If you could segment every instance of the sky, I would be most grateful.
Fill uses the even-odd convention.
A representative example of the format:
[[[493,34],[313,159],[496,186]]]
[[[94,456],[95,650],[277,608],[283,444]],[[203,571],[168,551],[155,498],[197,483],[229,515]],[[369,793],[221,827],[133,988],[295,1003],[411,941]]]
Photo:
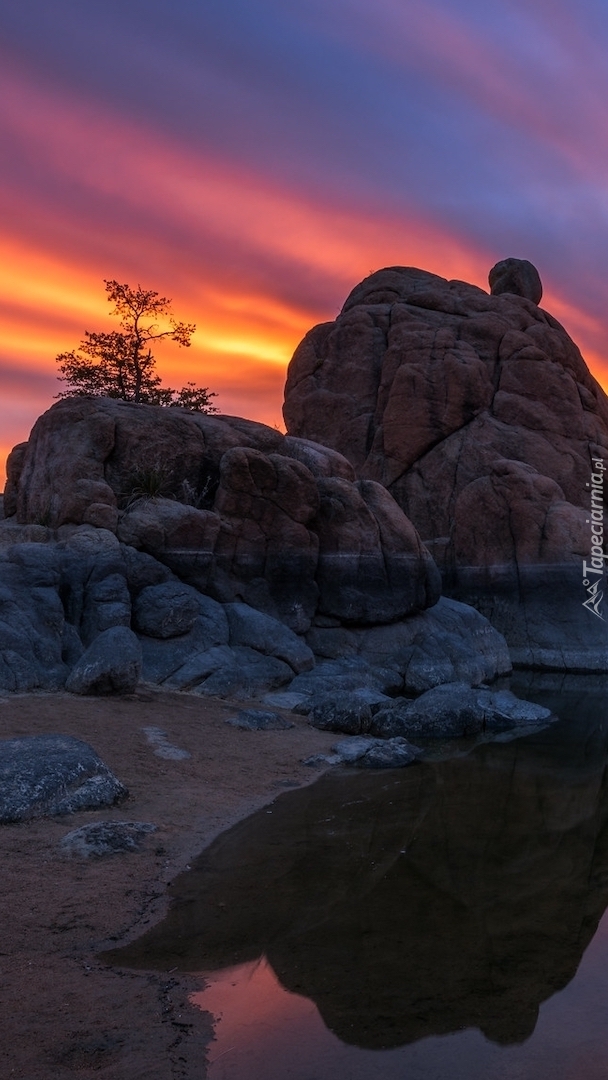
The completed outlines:
[[[166,344],[157,353],[159,375],[172,387],[192,380],[217,392],[219,409],[280,426],[285,367],[307,328],[336,316],[348,292],[369,272],[388,265],[411,265],[487,287],[488,270],[502,257],[528,258],[538,267],[544,286],[543,306],[559,319],[581,347],[594,375],[608,388],[608,4],[601,0],[254,0],[1,0],[0,22],[0,485],[6,456],[58,394],[56,354],[76,347],[85,332],[113,329],[103,281],[111,278],[170,296],[176,317],[198,325],[190,350]]]

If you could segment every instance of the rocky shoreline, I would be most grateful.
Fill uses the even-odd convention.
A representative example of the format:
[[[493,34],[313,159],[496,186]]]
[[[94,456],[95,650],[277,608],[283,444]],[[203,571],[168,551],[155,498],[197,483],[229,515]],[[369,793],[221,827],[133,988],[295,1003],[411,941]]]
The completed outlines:
[[[606,620],[583,604],[582,568],[590,537],[589,468],[608,454],[608,401],[564,329],[537,306],[543,289],[533,266],[508,259],[490,273],[492,293],[406,267],[378,271],[354,290],[336,321],[313,329],[294,355],[286,385],[287,435],[249,420],[97,397],[63,398],[38,419],[29,437],[9,457],[0,531],[0,693],[64,689],[78,696],[133,693],[141,683],[194,695],[258,702],[261,710],[280,707],[308,716],[310,723],[364,739],[406,740],[413,735],[487,735],[551,720],[490,688],[515,665],[552,670],[607,671]],[[417,753],[396,742],[377,752],[370,743],[360,757],[389,767],[414,761]]]

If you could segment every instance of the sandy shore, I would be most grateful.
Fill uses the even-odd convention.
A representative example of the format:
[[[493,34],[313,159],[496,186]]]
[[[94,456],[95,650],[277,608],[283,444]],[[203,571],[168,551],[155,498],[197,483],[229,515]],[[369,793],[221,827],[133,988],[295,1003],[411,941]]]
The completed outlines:
[[[211,1018],[189,1004],[188,995],[202,984],[173,974],[116,971],[97,961],[97,951],[130,941],[167,911],[166,886],[218,833],[289,788],[311,782],[319,773],[301,764],[303,757],[327,749],[336,737],[310,728],[302,718],[290,716],[296,725],[291,731],[245,732],[226,723],[244,704],[144,689],[131,697],[89,700],[63,694],[31,694],[0,698],[0,738],[56,732],[76,736],[90,743],[131,792],[120,806],[63,817],[0,827],[1,876],[0,960],[2,1008],[0,1023],[0,1075],[21,1080],[73,1080],[74,1076],[121,1080],[204,1080],[207,1057],[213,1054]],[[67,858],[57,848],[62,837],[82,824],[104,820],[128,820],[154,823],[159,828],[146,839],[144,850],[95,860]],[[173,760],[159,757],[143,731],[146,726],[161,728],[170,743],[190,753],[189,759]]]

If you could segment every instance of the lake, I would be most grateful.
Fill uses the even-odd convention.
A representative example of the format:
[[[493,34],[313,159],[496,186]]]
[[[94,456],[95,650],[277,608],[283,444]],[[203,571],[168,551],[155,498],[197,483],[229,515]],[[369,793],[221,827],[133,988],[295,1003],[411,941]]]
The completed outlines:
[[[216,1017],[216,1038],[210,1049],[209,1080],[475,1080],[604,1079],[608,1074],[608,897],[608,677],[519,673],[509,684],[516,693],[552,708],[562,719],[543,730],[511,741],[438,747],[435,758],[398,771],[334,770],[307,788],[291,791],[221,835],[171,886],[172,905],[165,920],[111,959],[125,966],[200,973],[202,988],[192,999]]]

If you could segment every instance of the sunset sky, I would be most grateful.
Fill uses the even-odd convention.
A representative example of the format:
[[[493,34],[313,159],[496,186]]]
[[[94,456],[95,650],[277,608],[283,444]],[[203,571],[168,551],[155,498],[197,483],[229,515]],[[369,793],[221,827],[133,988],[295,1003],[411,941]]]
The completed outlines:
[[[280,425],[284,371],[296,345],[310,325],[335,316],[349,290],[370,271],[392,264],[413,265],[487,287],[487,270],[502,257],[529,258],[540,270],[545,292],[542,305],[558,317],[578,343],[597,377],[608,387],[608,4],[601,0],[265,0],[4,0],[0,7],[0,202],[0,485],[6,454],[59,392],[55,355],[77,345],[84,331],[112,328],[102,279],[113,278],[170,295],[177,317],[198,324],[191,349],[168,346],[158,353],[158,371],[172,387],[191,379],[217,391],[220,409]]]

